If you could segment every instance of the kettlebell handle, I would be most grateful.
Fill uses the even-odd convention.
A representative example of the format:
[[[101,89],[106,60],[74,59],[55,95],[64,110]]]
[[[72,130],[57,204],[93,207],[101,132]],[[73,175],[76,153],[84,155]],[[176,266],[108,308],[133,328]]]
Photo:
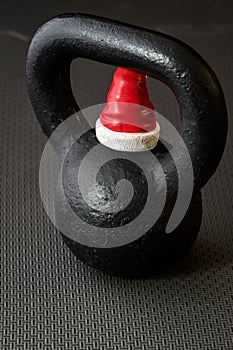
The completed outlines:
[[[227,133],[227,112],[223,93],[217,78],[212,69],[208,65],[192,48],[180,41],[165,34],[125,24],[111,20],[83,14],[65,14],[54,18],[43,25],[35,34],[29,47],[27,63],[27,72],[28,88],[32,104],[39,122],[45,134],[49,137],[58,125],[68,117],[80,110],[73,96],[70,79],[70,66],[73,59],[78,58],[84,58],[116,66],[132,68],[164,82],[174,93],[179,104],[182,121],[182,127],[181,136],[189,151],[193,164],[195,186],[200,189],[208,180],[217,168],[224,149]]]

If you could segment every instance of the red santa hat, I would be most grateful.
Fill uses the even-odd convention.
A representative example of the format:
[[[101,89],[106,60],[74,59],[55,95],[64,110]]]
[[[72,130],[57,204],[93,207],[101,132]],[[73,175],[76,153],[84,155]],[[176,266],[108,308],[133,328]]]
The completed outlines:
[[[110,148],[117,150],[136,152],[149,150],[155,147],[158,141],[160,128],[158,123],[156,121],[155,113],[153,104],[151,103],[146,85],[146,77],[145,75],[129,69],[123,68],[118,68],[115,73],[107,98],[107,103],[96,123],[96,135],[99,142]]]

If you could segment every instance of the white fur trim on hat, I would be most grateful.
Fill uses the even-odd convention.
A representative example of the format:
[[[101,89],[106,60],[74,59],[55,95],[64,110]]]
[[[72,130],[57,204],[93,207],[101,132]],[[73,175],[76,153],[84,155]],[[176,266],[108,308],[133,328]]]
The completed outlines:
[[[96,123],[96,136],[99,142],[108,147],[115,150],[133,152],[137,152],[146,151],[154,148],[158,141],[159,137],[160,127],[156,121],[156,128],[151,131],[139,133],[134,133],[118,132],[111,130],[104,126],[99,118]]]

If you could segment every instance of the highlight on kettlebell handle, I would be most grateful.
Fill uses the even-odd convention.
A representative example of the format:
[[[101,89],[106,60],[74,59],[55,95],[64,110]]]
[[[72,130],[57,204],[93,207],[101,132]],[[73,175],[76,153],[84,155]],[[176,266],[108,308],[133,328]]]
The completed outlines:
[[[79,109],[77,103],[73,97],[70,80],[70,64],[74,58],[85,58],[120,67],[128,67],[160,80],[169,86],[174,93],[179,104],[182,121],[182,127],[181,136],[189,151],[193,163],[195,187],[201,188],[215,171],[221,158],[225,144],[227,132],[227,114],[225,102],[221,87],[215,74],[209,66],[192,48],[180,41],[165,34],[93,16],[81,14],[69,14],[56,17],[46,23],[35,33],[29,48],[27,62],[27,78],[30,97],[39,122],[48,137],[62,121]],[[180,152],[179,144],[176,144],[176,154]],[[182,163],[182,153],[179,157]]]

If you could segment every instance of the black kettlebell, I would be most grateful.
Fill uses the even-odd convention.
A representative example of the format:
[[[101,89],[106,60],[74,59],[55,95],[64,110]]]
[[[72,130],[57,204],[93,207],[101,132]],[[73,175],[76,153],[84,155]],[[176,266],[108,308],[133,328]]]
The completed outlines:
[[[111,150],[101,145],[99,157],[91,157],[90,167],[103,158],[103,164],[97,173],[96,185],[89,194],[89,203],[86,202],[79,188],[77,175],[83,160],[92,149],[99,145],[93,128],[82,134],[77,141],[66,139],[66,132],[62,132],[57,138],[60,149],[66,149],[56,191],[56,217],[59,228],[65,222],[73,232],[70,236],[61,232],[64,240],[77,257],[88,264],[111,274],[125,276],[147,275],[163,269],[184,254],[196,239],[200,226],[202,213],[201,190],[215,171],[223,154],[227,133],[227,113],[223,92],[215,74],[205,61],[190,47],[177,39],[164,34],[111,20],[83,14],[65,14],[52,19],[39,28],[32,40],[28,51],[27,68],[28,90],[35,113],[44,133],[49,138],[62,122],[80,109],[72,94],[70,79],[70,65],[72,60],[79,57],[117,66],[130,68],[146,74],[162,81],[174,92],[180,107],[182,122],[181,138],[172,147],[172,152],[161,142],[151,151],[140,153],[139,157],[142,167],[119,151]],[[172,232],[166,233],[166,227],[173,211],[179,191],[179,178],[186,180],[187,155],[184,150],[184,145],[191,159],[193,174],[193,184],[192,197],[181,221]],[[130,223],[136,220],[146,207],[147,197],[163,196],[166,191],[166,199],[158,219],[150,228],[145,221],[129,230]],[[132,200],[125,208],[116,212],[103,211],[103,202],[107,207],[110,200],[117,197],[117,183],[123,179],[128,180],[133,187]],[[98,245],[94,243],[102,234],[102,227],[107,229],[105,241]],[[74,127],[82,128],[86,118],[79,116]],[[70,209],[85,225],[77,225],[70,214]],[[159,184],[159,167],[164,171],[165,183]],[[148,152],[158,160],[159,166],[148,160]],[[148,211],[148,218],[153,218],[153,205]],[[82,240],[84,236],[88,237],[88,244],[84,244]],[[88,236],[90,228],[94,227],[92,234]],[[109,160],[104,163],[106,153]],[[153,182],[148,187],[148,179]],[[125,235],[125,240],[118,240]]]

